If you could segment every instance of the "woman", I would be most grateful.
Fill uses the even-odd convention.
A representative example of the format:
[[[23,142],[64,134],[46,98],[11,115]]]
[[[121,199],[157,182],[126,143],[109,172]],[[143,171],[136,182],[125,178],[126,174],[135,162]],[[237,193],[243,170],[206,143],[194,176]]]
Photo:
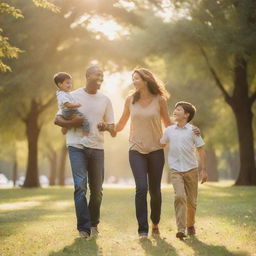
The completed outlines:
[[[164,164],[164,151],[160,144],[160,139],[162,135],[162,130],[161,119],[166,127],[172,124],[168,112],[167,101],[169,94],[166,90],[164,84],[155,77],[153,73],[146,69],[141,68],[135,69],[132,75],[133,83],[135,87],[136,91],[130,96],[126,100],[123,113],[119,121],[116,126],[116,132],[120,132],[124,127],[131,116],[130,139],[129,161],[135,179],[136,189],[135,203],[139,237],[143,238],[147,237],[149,230],[147,212],[147,192],[149,188],[151,213],[150,217],[152,222],[152,234],[156,235],[160,234],[158,224],[160,220],[161,208],[161,181]]]

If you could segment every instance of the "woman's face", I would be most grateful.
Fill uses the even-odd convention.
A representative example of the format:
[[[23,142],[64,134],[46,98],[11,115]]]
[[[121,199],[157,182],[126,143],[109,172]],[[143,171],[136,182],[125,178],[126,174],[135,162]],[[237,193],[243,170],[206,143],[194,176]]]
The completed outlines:
[[[136,89],[136,90],[140,90],[146,86],[146,83],[136,71],[133,75],[132,80],[133,78],[133,83]]]

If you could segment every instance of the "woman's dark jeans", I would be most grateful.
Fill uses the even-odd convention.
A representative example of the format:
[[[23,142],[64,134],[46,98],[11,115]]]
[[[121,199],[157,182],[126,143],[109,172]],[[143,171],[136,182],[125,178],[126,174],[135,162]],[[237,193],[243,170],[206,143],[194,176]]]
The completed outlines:
[[[136,187],[135,203],[136,211],[136,215],[139,227],[138,228],[138,233],[148,233],[148,229],[147,202],[147,192],[149,188],[151,213],[150,217],[153,223],[154,224],[158,224],[160,220],[161,210],[161,204],[162,200],[161,195],[161,180],[163,171],[164,163],[164,153],[162,149],[160,150],[154,151],[147,154],[142,154],[137,151],[133,150],[129,150],[129,160],[132,171],[135,179]]]

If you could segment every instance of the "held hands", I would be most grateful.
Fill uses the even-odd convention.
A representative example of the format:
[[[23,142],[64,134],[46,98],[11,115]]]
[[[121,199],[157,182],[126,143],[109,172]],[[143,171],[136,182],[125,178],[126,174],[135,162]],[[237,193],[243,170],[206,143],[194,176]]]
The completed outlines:
[[[99,123],[98,123],[97,127],[99,131],[103,131],[101,132],[106,131],[108,130],[108,124],[103,122]]]
[[[201,169],[199,172],[199,178],[201,182],[201,184],[205,183],[206,182],[208,177],[207,174],[206,169]]]

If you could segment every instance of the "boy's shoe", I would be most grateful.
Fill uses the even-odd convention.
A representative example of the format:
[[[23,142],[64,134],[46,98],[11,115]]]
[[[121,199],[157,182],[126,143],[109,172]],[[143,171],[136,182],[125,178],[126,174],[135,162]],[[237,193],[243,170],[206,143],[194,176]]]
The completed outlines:
[[[193,226],[191,226],[187,228],[187,234],[190,236],[192,236],[196,234],[195,227]]]
[[[97,238],[99,234],[99,232],[97,226],[95,227],[91,227],[91,237]]]
[[[148,234],[146,233],[139,233],[139,239],[147,239],[148,238]]]
[[[159,236],[160,235],[160,231],[159,230],[158,225],[153,225],[152,228],[152,235],[155,236]]]
[[[79,231],[79,235],[81,239],[82,238],[86,239],[86,240],[90,238],[90,234],[84,231]]]
[[[176,232],[176,238],[179,238],[181,240],[185,240],[183,239],[187,236],[182,232],[178,232],[177,234]]]

